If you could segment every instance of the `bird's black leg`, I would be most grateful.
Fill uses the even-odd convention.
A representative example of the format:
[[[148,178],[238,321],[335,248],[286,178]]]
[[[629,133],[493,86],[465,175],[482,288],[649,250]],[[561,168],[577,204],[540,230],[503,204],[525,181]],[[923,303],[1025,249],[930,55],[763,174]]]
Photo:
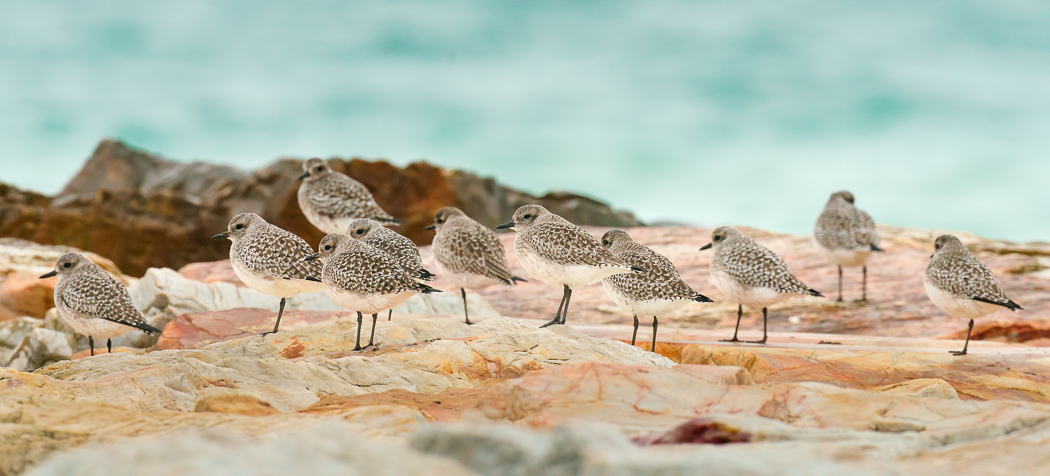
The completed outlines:
[[[93,337],[89,336],[89,341],[90,355],[93,356],[95,355],[94,350]]]
[[[111,339],[107,339],[107,351],[108,353],[112,353],[112,344]]]
[[[862,267],[862,298],[857,301],[864,303],[868,302],[866,295],[866,288],[867,274],[866,265]]]
[[[374,342],[374,337],[377,319],[378,317],[378,313],[372,315],[373,319],[372,327],[370,337],[369,344],[365,347],[369,347],[373,346]]]
[[[468,309],[467,304],[467,297],[465,293],[465,289],[461,287],[461,292],[463,303],[465,319],[465,322],[468,326],[473,324],[469,319]]]
[[[392,309],[390,309],[388,313],[388,322],[392,320]]]
[[[567,314],[568,309],[570,303],[572,290],[566,285],[564,286],[565,300],[565,305],[562,311],[560,324],[566,324]]]
[[[540,328],[548,327],[548,326],[561,323],[561,315],[563,311],[567,306],[567,293],[563,293],[563,296],[558,309],[553,319],[550,321],[540,326]],[[566,290],[568,289],[566,285]]]
[[[634,315],[634,328],[632,336],[632,340],[631,345],[634,346],[636,342],[636,338],[639,325],[638,315]]]
[[[363,349],[360,345],[361,332],[361,328],[363,324],[363,316],[361,312],[357,312],[357,320],[358,326],[357,331],[356,344],[353,350],[356,351]]]
[[[974,320],[970,318],[966,342],[965,341],[964,347],[962,351],[950,351],[951,354],[959,356],[967,354],[968,345],[971,335],[974,324]]]
[[[278,330],[286,303],[286,298],[282,298],[280,302],[279,312],[277,318],[277,320],[274,329],[271,331],[265,332],[261,335],[265,335],[278,332]]]
[[[767,327],[768,315],[767,308],[763,308],[763,338],[758,341],[754,341],[751,343],[761,344],[765,344],[767,341]]]
[[[742,315],[742,305],[738,305],[738,318],[736,323],[736,327],[734,331],[734,335],[732,339],[724,340],[719,340],[722,342],[740,342],[737,337],[739,329],[741,319]]]
[[[838,297],[837,302],[843,302],[842,286],[843,276],[843,271],[841,266],[838,266]]]
[[[651,352],[655,352],[655,346],[657,337],[657,333],[658,321],[656,316],[654,316],[653,319],[653,332],[652,341]]]

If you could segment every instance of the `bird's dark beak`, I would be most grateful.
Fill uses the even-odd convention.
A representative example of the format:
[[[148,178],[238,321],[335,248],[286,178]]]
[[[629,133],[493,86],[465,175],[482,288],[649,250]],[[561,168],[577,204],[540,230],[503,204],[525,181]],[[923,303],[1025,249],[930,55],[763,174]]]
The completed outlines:
[[[514,226],[514,222],[510,221],[499,225],[495,228],[498,229],[504,229],[511,228]]]
[[[425,230],[435,230],[436,228],[436,224],[432,224],[425,227]]]
[[[57,275],[57,271],[53,270],[40,276],[40,279],[44,279],[56,276]]]
[[[698,249],[701,251],[703,251],[709,249],[713,247],[713,243],[709,243]]]
[[[305,171],[297,177],[297,180],[300,181],[304,180],[306,178],[310,175],[308,171]]]
[[[224,239],[229,237],[229,232],[224,232],[214,235],[211,239],[216,240]]]
[[[312,261],[318,258],[319,257],[319,253],[315,253],[308,255],[301,260],[305,262],[308,261]]]

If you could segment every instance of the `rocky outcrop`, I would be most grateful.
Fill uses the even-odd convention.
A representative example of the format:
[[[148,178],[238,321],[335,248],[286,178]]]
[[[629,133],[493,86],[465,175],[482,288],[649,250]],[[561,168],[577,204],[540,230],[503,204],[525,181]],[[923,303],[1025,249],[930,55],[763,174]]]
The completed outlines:
[[[138,277],[149,267],[179,268],[188,263],[220,260],[228,256],[228,243],[211,241],[210,237],[225,228],[232,214],[251,211],[315,244],[324,236],[301,215],[296,196],[301,159],[280,159],[259,170],[247,172],[227,166],[199,162],[179,163],[129,146],[117,140],[103,140],[81,170],[54,199],[0,184],[0,236],[18,237],[38,243],[70,245],[111,257],[125,271]],[[576,195],[552,193],[539,198],[499,185],[495,181],[469,173],[445,170],[421,161],[401,168],[383,161],[332,158],[328,161],[334,170],[346,173],[366,185],[385,209],[406,222],[399,231],[421,244],[430,242],[433,233],[424,231],[438,209],[451,205],[460,206],[489,226],[505,221],[517,206],[536,201],[578,223],[617,226],[640,225],[628,212],[615,211],[600,202]]]

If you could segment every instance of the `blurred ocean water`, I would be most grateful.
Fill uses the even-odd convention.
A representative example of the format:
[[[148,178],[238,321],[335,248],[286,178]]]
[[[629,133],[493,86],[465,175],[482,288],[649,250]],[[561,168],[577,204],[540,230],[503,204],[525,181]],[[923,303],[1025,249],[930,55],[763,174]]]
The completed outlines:
[[[0,2],[0,181],[53,194],[74,174],[100,138],[111,135],[179,160],[198,159],[255,168],[281,155],[384,157],[401,164],[423,159],[445,166],[471,169],[532,192],[562,189],[587,193],[650,219],[707,225],[740,224],[807,234],[829,193],[848,188],[879,222],[907,226],[956,229],[1016,240],[1050,239],[1050,39],[1047,35],[1050,1],[861,2],[857,1],[712,2],[692,1],[599,2],[425,1],[366,2],[196,1],[174,2]]]

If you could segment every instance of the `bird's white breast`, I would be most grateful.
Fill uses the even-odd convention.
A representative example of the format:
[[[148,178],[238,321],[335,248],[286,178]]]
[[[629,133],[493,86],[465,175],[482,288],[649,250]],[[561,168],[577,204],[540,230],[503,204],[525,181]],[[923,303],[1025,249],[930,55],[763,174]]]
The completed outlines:
[[[814,239],[814,243],[819,254],[830,263],[838,266],[847,267],[854,267],[863,266],[873,253],[869,250],[830,249],[822,245]]]
[[[602,284],[608,296],[620,307],[634,315],[649,316],[661,316],[669,314],[687,305],[691,301],[683,299],[672,300],[668,299],[661,299],[639,300],[633,298],[620,291],[615,285],[607,280],[603,280]]]
[[[588,265],[564,265],[553,262],[528,250],[522,250],[516,246],[516,254],[523,267],[530,276],[548,285],[559,286],[567,285],[573,289],[597,282],[604,278],[617,274],[622,274],[632,272],[631,270],[612,266],[601,267]]]
[[[751,287],[740,282],[725,272],[711,267],[711,282],[726,296],[729,301],[755,308],[763,308],[787,299],[788,295],[767,287]]]
[[[285,298],[306,292],[317,292],[324,289],[322,283],[298,279],[290,279],[276,278],[248,269],[236,260],[231,261],[234,272],[243,283],[250,288],[261,293],[280,298]]]
[[[933,303],[939,308],[953,317],[967,319],[974,319],[992,314],[1005,308],[1001,306],[978,301],[968,298],[956,296],[939,288],[928,280],[924,280],[924,284],[927,294]]]

